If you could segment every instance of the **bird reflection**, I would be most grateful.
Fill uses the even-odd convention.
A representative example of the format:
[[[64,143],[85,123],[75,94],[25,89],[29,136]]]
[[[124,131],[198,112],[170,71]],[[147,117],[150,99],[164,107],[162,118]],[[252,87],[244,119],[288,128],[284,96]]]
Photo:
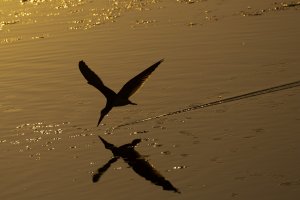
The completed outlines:
[[[96,174],[93,175],[93,182],[97,182],[103,174],[110,167],[112,163],[116,162],[119,158],[123,158],[124,161],[139,175],[150,181],[154,184],[160,186],[162,186],[164,190],[168,190],[180,193],[178,189],[177,189],[157,171],[156,170],[153,166],[142,157],[134,148],[137,144],[141,142],[140,138],[134,140],[130,143],[117,147],[114,145],[108,142],[101,137],[99,136],[100,139],[103,143],[106,149],[107,149],[111,150],[113,154],[113,158],[112,158],[104,165],[98,169]]]
[[[118,93],[116,93],[112,90],[104,85],[104,84],[100,78],[88,67],[84,61],[80,61],[79,64],[79,68],[82,74],[88,82],[91,85],[98,89],[106,98],[107,99],[106,106],[101,110],[100,115],[97,126],[99,126],[100,123],[103,119],[110,111],[113,107],[122,106],[129,105],[127,104],[137,105],[137,104],[130,101],[129,98],[132,95],[140,88],[150,75],[158,66],[162,61],[163,63],[163,59],[162,59],[151,66],[127,82],[121,89]]]

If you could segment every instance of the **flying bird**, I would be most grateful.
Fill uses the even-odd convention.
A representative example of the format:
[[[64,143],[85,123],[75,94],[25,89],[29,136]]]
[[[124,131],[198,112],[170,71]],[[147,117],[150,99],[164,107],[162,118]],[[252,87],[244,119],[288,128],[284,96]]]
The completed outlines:
[[[131,96],[139,89],[148,78],[153,71],[157,68],[159,64],[163,62],[163,59],[157,62],[137,75],[126,83],[120,90],[117,94],[112,90],[106,86],[105,86],[103,82],[97,75],[97,74],[90,69],[83,60],[79,62],[79,68],[82,74],[85,78],[87,81],[87,83],[93,86],[99,90],[106,98],[107,99],[106,104],[106,106],[101,110],[100,115],[97,126],[99,126],[99,125],[103,119],[110,111],[113,107],[129,105],[128,104],[134,105],[138,105],[137,104],[130,101],[129,98]]]

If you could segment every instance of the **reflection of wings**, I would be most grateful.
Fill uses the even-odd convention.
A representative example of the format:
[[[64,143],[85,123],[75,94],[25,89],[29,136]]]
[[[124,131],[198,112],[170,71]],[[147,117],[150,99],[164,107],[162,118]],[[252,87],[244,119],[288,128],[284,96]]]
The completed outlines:
[[[167,180],[153,167],[152,168],[151,164],[144,159],[140,157],[141,158],[131,159],[124,159],[132,168],[135,172],[146,179],[150,181],[154,184],[160,186],[162,186],[164,190],[170,190],[179,193],[181,192],[177,189]]]
[[[139,175],[147,180],[151,181],[154,185],[162,186],[164,190],[170,190],[179,193],[181,192],[177,189],[167,180],[153,167],[152,167],[150,163],[143,158],[134,148],[137,144],[141,142],[141,140],[140,139],[136,139],[131,142],[132,143],[125,144],[119,147],[117,147],[114,145],[108,142],[101,137],[99,135],[99,138],[103,143],[106,149],[107,149],[111,150],[114,155],[114,158],[113,158],[107,162],[104,166],[98,169],[98,173],[93,176],[93,182],[97,182],[101,176],[110,166],[110,165],[118,160],[118,158],[122,157],[127,164]]]
[[[128,98],[136,92],[143,84],[148,78],[152,72],[156,69],[161,62],[163,62],[163,59],[162,59],[146,69],[144,71],[137,75],[126,83],[121,89],[118,93],[118,95],[123,97],[124,98]]]
[[[100,168],[98,169],[97,173],[93,175],[93,181],[94,183],[98,181],[102,175],[106,172],[111,165],[113,163],[117,161],[119,157],[114,157],[111,159],[104,165]]]

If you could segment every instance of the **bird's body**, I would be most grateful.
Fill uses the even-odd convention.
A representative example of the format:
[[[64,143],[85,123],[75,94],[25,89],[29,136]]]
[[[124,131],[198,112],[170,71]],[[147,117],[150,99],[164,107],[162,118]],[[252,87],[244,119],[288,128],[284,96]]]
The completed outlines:
[[[115,107],[124,106],[129,104],[133,105],[137,105],[136,104],[132,102],[128,99],[120,97],[117,95],[115,99],[114,98],[112,103],[113,107]]]
[[[86,65],[84,61],[80,61],[79,64],[79,68],[82,74],[88,82],[88,83],[96,88],[105,96],[107,100],[106,105],[101,111],[99,120],[97,126],[98,126],[103,119],[109,112],[113,107],[124,106],[129,104],[133,105],[137,105],[137,104],[130,101],[129,98],[132,95],[140,88],[150,75],[158,66],[164,60],[160,60],[127,82],[121,89],[118,93],[116,93],[112,90],[104,85],[104,84],[100,78]]]

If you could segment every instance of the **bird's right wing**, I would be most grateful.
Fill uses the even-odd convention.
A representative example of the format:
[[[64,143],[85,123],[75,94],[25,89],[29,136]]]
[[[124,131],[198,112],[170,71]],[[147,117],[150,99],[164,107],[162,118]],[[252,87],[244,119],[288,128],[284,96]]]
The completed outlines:
[[[132,95],[141,87],[151,74],[158,66],[162,61],[163,63],[163,59],[162,59],[146,69],[127,82],[121,89],[118,93],[118,95],[123,97],[124,98],[128,98]]]
[[[96,88],[108,99],[113,97],[116,96],[116,93],[112,90],[105,86],[101,79],[86,65],[84,61],[80,61],[79,64],[79,68],[82,74],[88,82],[88,83]]]

